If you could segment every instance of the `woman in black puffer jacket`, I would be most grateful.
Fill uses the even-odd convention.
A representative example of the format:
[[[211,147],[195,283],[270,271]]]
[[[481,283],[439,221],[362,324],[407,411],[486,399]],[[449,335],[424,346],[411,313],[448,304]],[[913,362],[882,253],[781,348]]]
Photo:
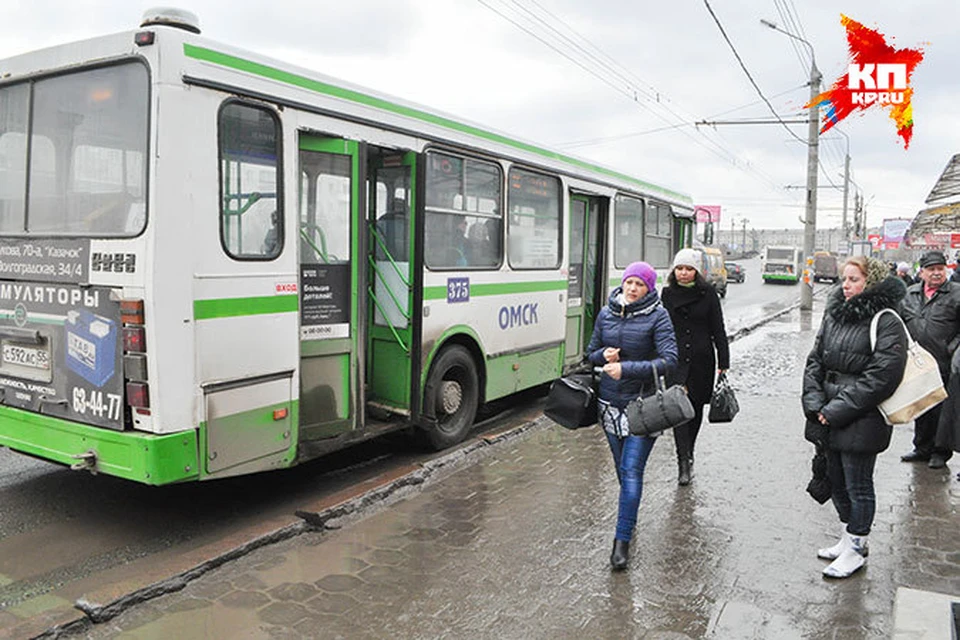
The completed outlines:
[[[622,570],[627,567],[630,542],[636,522],[642,490],[644,468],[656,438],[630,434],[623,410],[629,402],[641,395],[647,396],[654,391],[654,364],[660,376],[666,376],[677,360],[674,330],[667,312],[661,304],[655,287],[657,275],[654,269],[646,262],[636,262],[629,265],[623,274],[622,285],[612,292],[608,304],[598,315],[587,351],[590,363],[603,369],[599,392],[601,424],[604,430],[613,456],[620,488],[618,518],[611,560],[612,570]]]
[[[864,565],[867,552],[866,540],[871,528],[875,511],[873,473],[877,455],[888,447],[892,431],[877,408],[879,403],[891,396],[901,380],[906,360],[907,338],[904,325],[892,312],[879,316],[875,349],[871,344],[870,331],[872,319],[881,309],[896,309],[905,292],[904,282],[890,274],[885,264],[878,260],[860,256],[848,259],[842,268],[842,285],[830,290],[820,330],[806,364],[804,375],[802,404],[807,421],[806,438],[825,450],[833,502],[845,527],[839,543],[818,551],[818,557],[834,560],[823,572],[827,577],[845,578]]]

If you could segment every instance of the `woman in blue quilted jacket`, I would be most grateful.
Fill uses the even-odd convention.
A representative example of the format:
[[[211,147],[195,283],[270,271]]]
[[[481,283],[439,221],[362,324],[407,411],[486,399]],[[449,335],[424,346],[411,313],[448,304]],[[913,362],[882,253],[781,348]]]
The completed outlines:
[[[642,490],[644,468],[656,438],[630,435],[624,411],[629,402],[641,395],[647,395],[655,389],[654,364],[662,377],[677,361],[675,334],[669,315],[661,304],[655,287],[657,276],[653,268],[645,262],[633,262],[624,272],[621,286],[612,292],[608,304],[598,315],[588,350],[589,361],[603,370],[600,381],[599,400],[601,421],[613,456],[620,487],[618,518],[610,566],[616,571],[626,569],[629,557],[629,547],[636,521]]]

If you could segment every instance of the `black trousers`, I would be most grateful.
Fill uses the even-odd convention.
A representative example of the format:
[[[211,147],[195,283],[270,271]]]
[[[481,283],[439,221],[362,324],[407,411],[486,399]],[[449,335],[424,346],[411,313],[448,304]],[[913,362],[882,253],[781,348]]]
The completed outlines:
[[[942,405],[939,405],[916,419],[913,444],[916,451],[925,455],[937,454],[947,459],[951,458],[952,450],[935,446],[935,442],[942,409]]]
[[[695,413],[693,418],[687,422],[673,429],[678,462],[685,459],[692,460],[694,451],[695,442],[699,432],[703,418],[704,404],[700,404],[694,403]]]

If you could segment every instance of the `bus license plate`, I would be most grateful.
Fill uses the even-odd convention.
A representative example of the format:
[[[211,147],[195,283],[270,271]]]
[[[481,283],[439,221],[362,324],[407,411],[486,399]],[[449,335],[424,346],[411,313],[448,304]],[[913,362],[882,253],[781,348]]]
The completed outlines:
[[[50,356],[47,350],[33,347],[7,343],[3,343],[2,348],[2,359],[4,363],[14,364],[44,370],[50,370]]]

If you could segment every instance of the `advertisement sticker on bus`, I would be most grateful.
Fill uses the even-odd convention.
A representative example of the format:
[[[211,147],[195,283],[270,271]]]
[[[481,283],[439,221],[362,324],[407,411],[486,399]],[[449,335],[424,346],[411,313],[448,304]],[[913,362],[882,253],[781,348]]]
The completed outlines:
[[[300,285],[300,304],[301,340],[314,340],[349,337],[350,309],[350,264],[301,264]]]
[[[119,347],[121,324],[119,303],[111,300],[110,288],[74,285],[0,280],[0,397],[4,404],[84,423],[118,429],[123,429],[122,383],[122,353]]]
[[[24,239],[0,238],[0,279],[23,280],[46,282],[84,282],[88,280],[89,240],[79,239],[43,239],[42,242]]]

